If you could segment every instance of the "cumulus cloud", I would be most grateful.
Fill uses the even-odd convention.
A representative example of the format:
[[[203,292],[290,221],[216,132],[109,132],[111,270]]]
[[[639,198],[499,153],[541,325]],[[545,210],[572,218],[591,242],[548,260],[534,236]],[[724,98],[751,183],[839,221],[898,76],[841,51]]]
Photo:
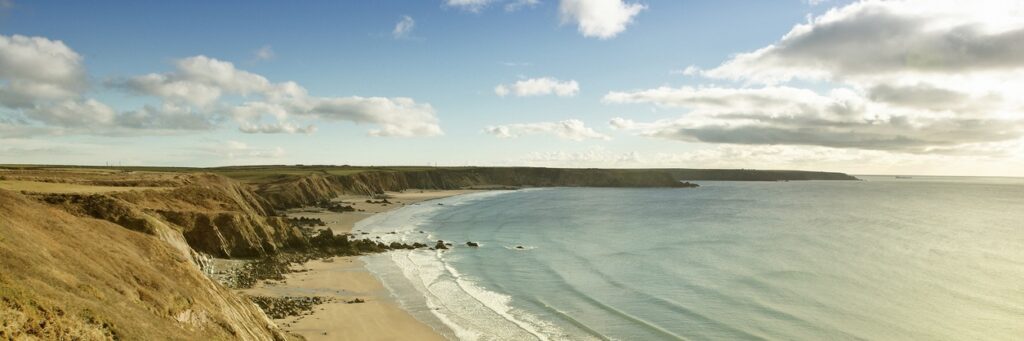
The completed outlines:
[[[174,72],[149,74],[115,82],[114,84],[131,92],[155,96],[174,106],[193,106],[202,112],[226,112],[238,123],[241,131],[247,133],[312,133],[316,127],[290,122],[295,118],[353,122],[359,124],[373,124],[379,127],[368,131],[372,136],[434,136],[442,134],[433,107],[428,104],[416,102],[411,98],[358,97],[320,97],[310,96],[307,90],[294,82],[274,83],[260,75],[238,69],[231,63],[204,56],[195,56],[176,61]],[[252,100],[236,105],[225,104],[222,98],[226,95],[239,95]]]
[[[104,125],[113,121],[116,115],[115,111],[107,105],[91,99],[81,101],[75,100],[63,101],[51,104],[39,106],[26,110],[25,115],[30,118],[50,125],[62,127],[78,127]]]
[[[559,11],[563,23],[576,23],[579,32],[584,36],[602,39],[610,39],[623,32],[639,13],[647,8],[645,5],[637,3],[627,3],[622,0],[560,0]]]
[[[86,86],[86,76],[81,56],[62,42],[40,37],[29,37],[18,35],[8,36],[0,35],[0,105],[11,108],[27,108],[43,102],[76,99]]]
[[[796,78],[813,79],[846,79],[907,73],[953,75],[966,72],[1020,70],[1024,65],[1024,19],[1024,4],[1014,1],[981,0],[964,7],[962,2],[953,0],[929,1],[864,1],[831,10],[805,24],[796,25],[776,43],[752,52],[742,53],[716,68],[706,71],[706,75],[718,78],[742,79],[766,83],[775,83]]]
[[[500,84],[495,87],[494,92],[499,96],[503,97],[512,94],[518,97],[523,97],[549,95],[556,95],[560,97],[571,97],[577,95],[579,91],[579,84],[576,80],[563,81],[550,77],[541,77],[521,80],[511,84]]]
[[[574,119],[553,122],[524,123],[489,126],[484,129],[484,132],[500,138],[516,138],[525,135],[544,134],[553,135],[562,139],[577,141],[581,141],[589,139],[610,140],[609,136],[598,132],[586,126],[582,121]]]
[[[401,39],[408,38],[415,26],[415,20],[411,17],[405,14],[396,24],[392,32],[393,38],[397,39]]]
[[[123,112],[117,116],[116,120],[119,126],[136,129],[155,130],[171,130],[198,131],[214,129],[222,118],[217,116],[195,110],[186,106],[180,106],[170,103],[165,103],[159,106],[145,105],[139,109]]]
[[[777,42],[754,51],[740,54],[709,70],[689,66],[682,74],[739,81],[742,87],[703,86],[610,92],[602,100],[608,104],[647,104],[683,112],[682,117],[643,122],[618,117],[609,122],[613,128],[634,131],[644,135],[693,142],[750,145],[794,145],[907,153],[957,154],[965,152],[998,153],[998,147],[1024,136],[1024,101],[1011,91],[1024,85],[1024,45],[1015,42],[1024,41],[1024,4],[1005,1],[981,1],[968,9],[953,1],[864,1],[837,8],[795,27]],[[818,84],[814,90],[802,87],[808,81]]]
[[[132,130],[153,128],[168,129],[159,122],[169,122],[174,120],[151,108],[130,112],[120,112],[100,101],[85,97],[85,93],[88,89],[87,74],[82,63],[82,57],[62,42],[41,37],[11,36],[0,35],[0,107],[8,109],[0,113],[0,119],[4,126],[1,137],[5,138],[46,134],[129,134]],[[155,118],[144,125],[139,117]]]
[[[442,134],[433,106],[402,97],[311,97],[307,90],[294,82],[273,83],[261,75],[239,69],[233,63],[199,55],[175,61],[173,71],[106,81],[106,85],[134,95],[153,97],[160,101],[159,105],[147,104],[135,110],[119,111],[97,100],[85,96],[88,84],[81,56],[63,43],[40,37],[0,36],[0,109],[1,138],[46,134],[78,134],[135,135],[145,133],[165,133],[214,129],[229,118],[236,121],[241,131],[247,133],[312,133],[316,128],[304,120],[344,121],[374,126],[367,132],[374,136],[433,136]],[[271,53],[268,46],[263,57]]]
[[[438,124],[433,107],[429,104],[419,103],[410,98],[358,97],[347,97],[343,98],[326,98],[317,100],[309,112],[328,120],[351,121],[357,123],[370,123],[380,125],[379,129],[370,130],[370,135],[377,136],[435,136],[443,134]]]

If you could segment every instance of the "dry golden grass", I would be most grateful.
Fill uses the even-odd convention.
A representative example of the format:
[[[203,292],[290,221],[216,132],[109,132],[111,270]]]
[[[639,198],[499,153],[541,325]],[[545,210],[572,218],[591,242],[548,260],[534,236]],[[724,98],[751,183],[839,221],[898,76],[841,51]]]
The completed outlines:
[[[0,190],[0,323],[0,339],[89,340],[99,339],[170,340],[280,339],[284,338],[255,306],[209,280],[179,251],[153,236],[133,231],[106,221],[74,216],[62,210],[41,204],[16,193]]]
[[[116,192],[134,191],[143,190],[165,190],[171,187],[136,187],[114,186],[97,186],[68,183],[59,183],[16,180],[5,180],[0,182],[0,189],[15,191],[24,191],[34,193],[41,193],[50,194],[57,193],[90,194]]]

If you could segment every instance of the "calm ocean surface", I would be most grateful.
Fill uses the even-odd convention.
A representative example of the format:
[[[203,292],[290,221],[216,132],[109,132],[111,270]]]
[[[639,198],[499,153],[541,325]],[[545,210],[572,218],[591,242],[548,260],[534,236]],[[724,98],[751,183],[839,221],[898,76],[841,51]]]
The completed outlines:
[[[725,340],[748,339],[797,340],[1024,340],[1024,179],[919,177],[908,179],[863,176],[866,181],[754,182],[701,182],[698,189],[636,189],[558,188],[472,194],[408,207],[364,221],[359,227],[389,238],[406,240],[443,239],[456,243],[454,250],[400,252],[368,257],[367,262],[406,308],[447,335],[463,339],[502,339]],[[481,248],[466,248],[465,241],[480,242]]]

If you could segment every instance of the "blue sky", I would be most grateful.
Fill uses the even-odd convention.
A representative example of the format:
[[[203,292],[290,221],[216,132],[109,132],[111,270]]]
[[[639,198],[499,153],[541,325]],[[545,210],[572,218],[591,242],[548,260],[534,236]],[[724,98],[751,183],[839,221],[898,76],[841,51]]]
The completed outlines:
[[[181,165],[275,164],[284,163],[358,164],[523,165],[583,167],[703,167],[819,169],[867,173],[975,173],[975,169],[951,169],[939,166],[966,154],[1000,166],[990,174],[1010,175],[1020,169],[1019,131],[981,131],[963,126],[968,119],[933,123],[947,108],[898,108],[877,98],[878,83],[943,84],[944,75],[904,72],[844,74],[824,64],[779,53],[796,63],[821,64],[821,70],[804,70],[782,82],[742,76],[768,70],[790,70],[767,58],[738,71],[724,68],[735,56],[786,43],[784,37],[799,25],[826,26],[825,14],[832,9],[841,29],[855,30],[859,13],[869,13],[873,5],[903,20],[922,15],[889,3],[866,4],[838,1],[697,1],[541,0],[513,11],[504,8],[514,0],[358,1],[89,2],[11,1],[0,3],[0,35],[17,44],[16,35],[60,43],[78,55],[86,85],[69,97],[31,97],[31,105],[0,107],[0,118],[7,117],[7,126],[0,130],[0,163],[41,163]],[[306,89],[308,100],[283,103],[267,99],[273,89],[239,94],[222,83],[212,104],[161,92],[177,85],[211,90],[179,64],[200,55],[203,63],[228,63],[235,70],[262,77],[272,85],[290,81]],[[886,110],[863,112],[852,129],[846,120],[823,131],[771,121],[779,117],[820,116],[828,113],[788,112],[824,101],[846,101],[846,93]],[[170,103],[209,123],[200,128],[168,128],[149,121],[127,129],[120,116],[147,106],[164,108],[145,119],[167,116]],[[93,100],[110,109],[98,125],[52,113],[47,106]],[[778,110],[743,107],[706,107],[708,98],[742,104],[750,96],[778,98],[810,97],[804,102],[779,104]],[[406,118],[404,111],[388,112],[388,103],[363,103],[367,97],[412,99],[416,118]],[[241,128],[249,124],[315,126],[315,132],[254,133]],[[233,109],[248,102],[270,103],[283,113],[243,117]],[[559,96],[543,81],[522,85],[537,92],[518,96],[515,83],[546,79],[576,89]],[[998,119],[1016,118],[1017,102],[998,108]],[[1011,18],[1008,24],[976,38],[989,39],[1018,27]],[[584,32],[584,17],[605,30],[606,37]],[[26,76],[0,70],[0,80],[11,85]],[[373,137],[369,132],[389,123],[401,129]],[[163,83],[143,83],[140,78],[150,74],[167,76]],[[321,103],[344,101],[346,107],[327,113]],[[886,117],[893,128],[882,131],[871,117]],[[396,25],[405,19],[413,23],[408,31],[396,33]],[[501,97],[494,89],[501,84],[514,91]],[[829,37],[830,41],[861,38],[847,34]],[[769,116],[730,121],[740,114]],[[939,10],[927,17],[956,16]],[[900,126],[908,118],[925,123]],[[973,150],[1001,150],[983,155]]]

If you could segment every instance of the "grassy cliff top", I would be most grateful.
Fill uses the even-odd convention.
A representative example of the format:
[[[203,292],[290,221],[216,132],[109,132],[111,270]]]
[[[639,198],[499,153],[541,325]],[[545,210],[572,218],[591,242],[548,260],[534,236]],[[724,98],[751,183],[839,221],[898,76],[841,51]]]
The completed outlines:
[[[251,184],[285,181],[312,175],[333,176],[344,176],[367,172],[464,172],[498,170],[518,170],[539,169],[539,167],[443,167],[409,166],[285,165],[230,166],[205,168],[189,167],[160,167],[138,166],[117,167],[109,166],[34,165],[0,165],[0,178],[6,173],[10,174],[43,172],[48,173],[72,173],[99,177],[106,176],[121,176],[132,172],[153,173],[183,173],[206,172],[218,174]],[[605,171],[624,174],[637,173],[649,173],[653,171],[664,171],[679,180],[746,181],[817,180],[856,180],[856,178],[843,173],[787,170],[720,169],[601,169]]]

